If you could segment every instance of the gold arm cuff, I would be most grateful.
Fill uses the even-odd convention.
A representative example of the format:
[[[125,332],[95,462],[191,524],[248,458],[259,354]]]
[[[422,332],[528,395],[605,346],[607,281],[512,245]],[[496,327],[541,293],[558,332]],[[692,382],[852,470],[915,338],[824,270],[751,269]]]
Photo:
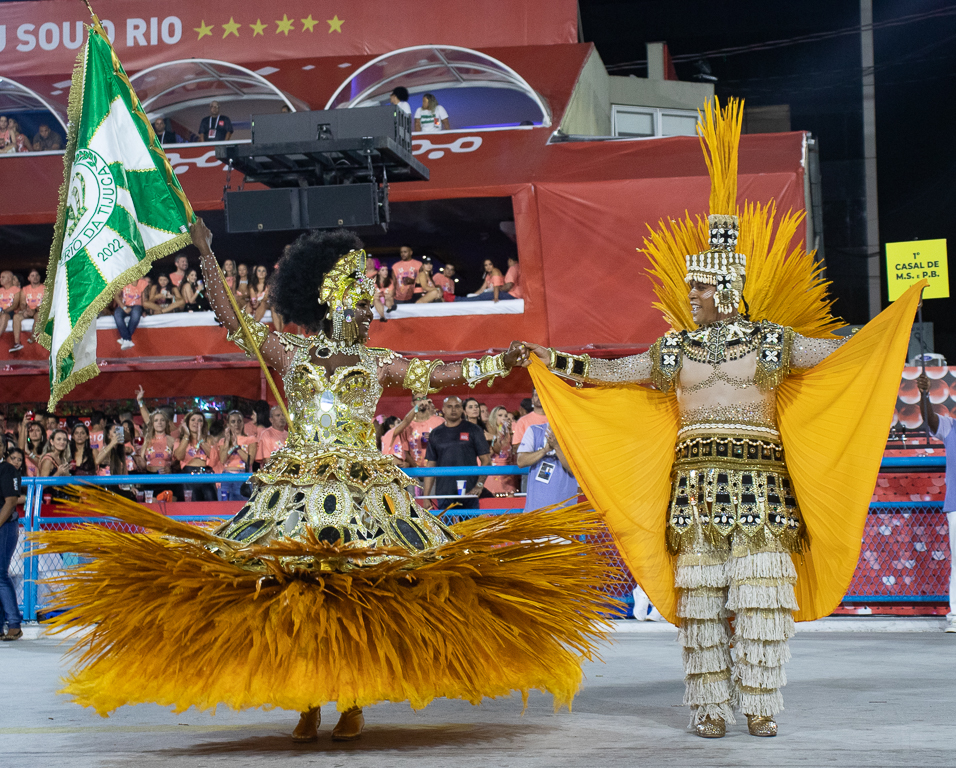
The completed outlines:
[[[591,358],[588,354],[574,355],[551,348],[548,368],[563,377],[579,381],[585,381],[589,378]]]
[[[510,373],[510,369],[506,365],[504,361],[504,353],[499,353],[495,355],[486,355],[479,359],[468,358],[462,359],[462,373],[468,385],[472,388],[481,381],[487,380],[489,388],[496,377],[504,378]]]
[[[431,388],[431,377],[434,370],[444,363],[440,360],[428,361],[416,358],[411,360],[405,375],[403,385],[417,397],[439,392],[440,388]]]
[[[252,337],[256,348],[261,349],[262,345],[267,337],[269,332],[268,328],[260,322],[250,320],[245,323]],[[236,345],[245,352],[248,357],[253,357],[255,353],[254,349],[250,346],[243,332],[241,326],[234,331],[227,333],[227,339]]]

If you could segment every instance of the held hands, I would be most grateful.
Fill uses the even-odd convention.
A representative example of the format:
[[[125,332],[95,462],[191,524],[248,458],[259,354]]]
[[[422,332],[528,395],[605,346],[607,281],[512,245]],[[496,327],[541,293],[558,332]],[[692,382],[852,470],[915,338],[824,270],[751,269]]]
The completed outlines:
[[[508,350],[503,356],[503,360],[506,366],[510,369],[519,366],[526,367],[525,359],[527,359],[528,351],[523,342],[513,341]]]
[[[526,368],[530,366],[532,355],[537,355],[546,365],[550,360],[550,349],[531,342],[518,342],[516,341],[512,343],[512,349],[519,348],[523,351],[521,358],[516,364]]]

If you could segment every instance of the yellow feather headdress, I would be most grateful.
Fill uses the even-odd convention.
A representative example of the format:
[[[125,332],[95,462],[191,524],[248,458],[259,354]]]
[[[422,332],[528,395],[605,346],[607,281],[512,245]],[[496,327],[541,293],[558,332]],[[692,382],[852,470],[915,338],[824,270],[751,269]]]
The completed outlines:
[[[688,277],[717,285],[720,274],[727,275],[725,289],[730,292],[737,286],[753,321],[767,320],[792,327],[805,336],[830,338],[843,323],[831,314],[833,299],[827,295],[823,266],[814,259],[815,251],[805,252],[802,241],[791,248],[791,242],[805,214],[791,211],[776,221],[776,203],[744,203],[742,212],[737,204],[737,162],[743,103],[731,98],[723,109],[715,98],[714,106],[708,101],[700,115],[698,131],[711,180],[710,217],[685,215],[685,219],[664,221],[644,239],[644,251],[652,263],[648,272],[659,300],[653,305],[660,309],[675,330],[695,330],[685,285]],[[740,232],[729,234],[735,222]]]

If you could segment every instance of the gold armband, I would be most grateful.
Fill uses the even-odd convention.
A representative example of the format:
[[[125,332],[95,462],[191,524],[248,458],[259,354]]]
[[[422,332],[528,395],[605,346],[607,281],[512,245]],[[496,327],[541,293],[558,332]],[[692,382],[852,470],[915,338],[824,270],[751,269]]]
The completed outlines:
[[[440,390],[431,387],[431,377],[434,370],[444,363],[440,360],[430,361],[419,359],[412,359],[409,363],[403,382],[404,387],[412,392],[414,396],[419,397],[438,392]]]
[[[487,355],[479,359],[466,358],[462,360],[462,374],[469,386],[473,388],[479,382],[487,379],[489,388],[496,377],[504,378],[511,372],[504,362],[504,352],[494,355]]]
[[[268,328],[260,322],[253,321],[250,319],[245,323],[252,337],[256,348],[261,349],[262,345],[267,337],[269,332]],[[249,358],[255,355],[254,349],[250,347],[248,341],[243,332],[241,326],[234,331],[227,334],[227,339],[235,344],[246,353]]]
[[[548,368],[560,376],[581,381],[587,380],[590,372],[591,359],[588,354],[574,355],[551,348]]]

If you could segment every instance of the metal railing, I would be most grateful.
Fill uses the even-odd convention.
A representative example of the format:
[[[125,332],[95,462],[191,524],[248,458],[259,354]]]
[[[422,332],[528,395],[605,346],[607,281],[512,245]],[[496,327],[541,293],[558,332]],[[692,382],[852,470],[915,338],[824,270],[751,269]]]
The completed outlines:
[[[940,501],[902,501],[898,502],[872,502],[864,533],[860,560],[844,601],[850,603],[946,603],[948,596],[950,557],[946,520]],[[43,516],[41,508],[44,489],[83,482],[105,486],[193,485],[223,482],[245,482],[251,475],[247,473],[219,474],[161,474],[110,476],[23,478],[26,495],[25,514],[19,522],[24,533],[91,522],[120,524],[107,518]],[[25,620],[35,621],[44,608],[46,595],[41,580],[72,565],[59,556],[28,557],[33,546],[21,535],[11,568]],[[527,475],[529,469],[513,466],[487,466],[483,467],[413,468],[404,470],[411,477],[497,475]],[[898,472],[904,470],[940,471],[946,464],[943,457],[884,458],[882,469]],[[444,513],[450,523],[481,515],[497,515],[523,511],[523,506],[502,508],[453,509]],[[616,579],[607,583],[608,596],[621,602],[623,609],[630,610],[633,579],[627,585]],[[596,544],[607,545],[609,562],[627,573],[626,566],[614,546],[609,531],[594,539]],[[214,515],[169,515],[174,519],[186,522],[209,521]]]
[[[181,486],[244,482],[251,477],[251,473],[191,474],[165,474],[152,473],[141,475],[92,476],[72,477],[23,477],[25,492],[24,514],[19,521],[22,534],[67,527],[88,522],[122,525],[113,519],[100,517],[44,516],[42,510],[44,490],[86,483],[99,486]],[[47,591],[41,581],[73,565],[69,558],[57,555],[30,556],[34,546],[25,535],[20,535],[10,569],[25,621],[36,621],[46,602]],[[410,477],[440,476],[515,475],[526,475],[529,469],[515,466],[411,468],[404,470]],[[523,511],[521,507],[478,509],[455,509],[446,514],[451,523],[481,515],[497,515]],[[168,515],[173,519],[184,522],[207,522],[216,515]],[[158,508],[164,508],[164,502],[156,501]]]

